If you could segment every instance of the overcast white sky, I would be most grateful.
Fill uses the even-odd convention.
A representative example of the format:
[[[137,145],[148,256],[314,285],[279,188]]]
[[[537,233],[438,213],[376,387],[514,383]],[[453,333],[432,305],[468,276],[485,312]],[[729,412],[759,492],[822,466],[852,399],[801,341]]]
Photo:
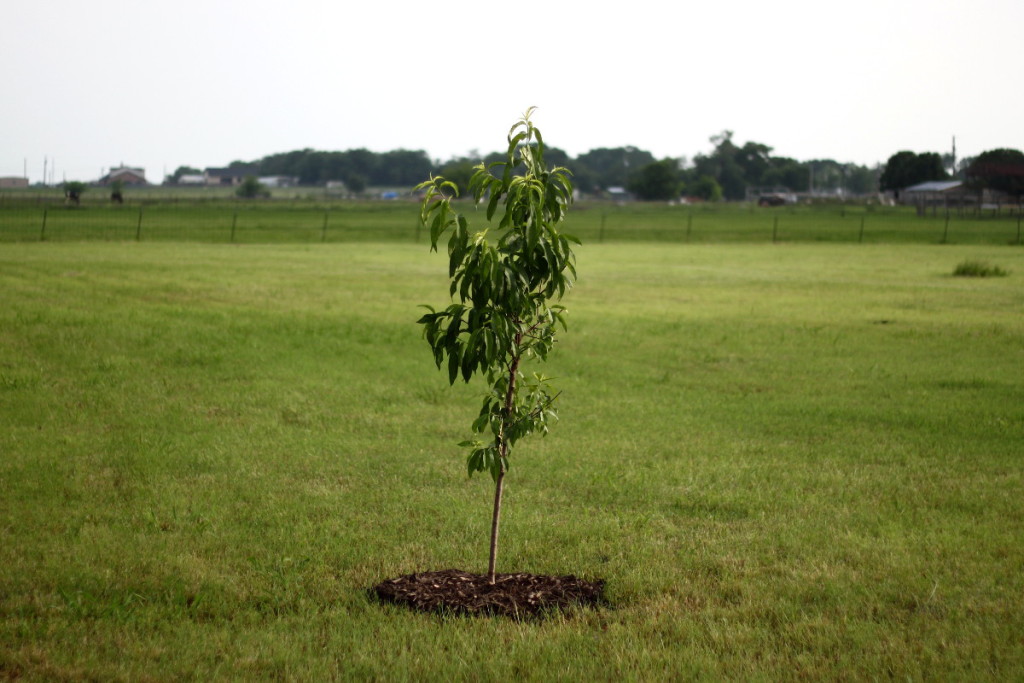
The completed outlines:
[[[688,157],[711,150],[709,137],[729,128],[738,144],[751,140],[773,146],[775,155],[874,165],[900,150],[947,152],[955,134],[959,157],[998,147],[1024,148],[1024,2],[1020,0],[868,0],[844,3],[803,0],[632,1],[609,3],[551,0],[536,3],[455,0],[439,3],[278,0],[178,0],[174,2],[35,0],[7,3],[0,15],[0,176],[28,174],[33,183],[42,179],[44,157],[56,172],[54,180],[91,180],[120,163],[143,167],[153,183],[182,164],[202,168],[298,149],[424,149],[434,159],[502,149],[508,128],[529,105],[539,106],[534,119],[548,143],[574,156],[598,147],[637,146],[659,157]]]

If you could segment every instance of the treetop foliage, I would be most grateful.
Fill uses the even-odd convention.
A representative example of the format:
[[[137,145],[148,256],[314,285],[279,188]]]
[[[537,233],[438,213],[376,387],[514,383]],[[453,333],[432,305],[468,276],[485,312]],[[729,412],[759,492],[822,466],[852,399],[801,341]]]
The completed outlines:
[[[472,430],[491,433],[490,442],[468,441],[460,444],[469,448],[468,472],[489,471],[496,480],[508,469],[510,451],[518,439],[537,430],[546,434],[549,420],[557,418],[548,378],[538,372],[528,376],[521,371],[522,361],[545,359],[554,344],[556,326],[566,327],[564,307],[555,303],[572,287],[576,274],[572,244],[579,241],[557,229],[572,201],[573,186],[567,168],[545,166],[543,137],[530,120],[531,108],[510,131],[505,161],[477,164],[468,188],[476,204],[486,205],[486,219],[492,227],[471,233],[467,218],[450,205],[461,190],[453,181],[437,176],[417,186],[426,192],[421,209],[421,223],[429,228],[432,251],[446,235],[452,303],[441,311],[427,305],[428,312],[419,319],[439,370],[446,365],[450,384],[482,372],[490,388]]]

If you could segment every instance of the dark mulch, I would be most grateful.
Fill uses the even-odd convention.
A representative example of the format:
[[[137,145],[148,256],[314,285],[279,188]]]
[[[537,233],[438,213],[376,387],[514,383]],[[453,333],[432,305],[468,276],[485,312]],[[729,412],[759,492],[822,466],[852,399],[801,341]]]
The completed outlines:
[[[495,614],[519,618],[538,615],[555,610],[568,610],[576,606],[594,606],[603,604],[604,580],[586,581],[573,576],[550,576],[521,573],[497,574],[495,584],[490,584],[487,575],[474,574],[454,569],[440,571],[417,573],[386,580],[375,586],[371,591],[383,601],[406,606],[419,611],[462,614]]]

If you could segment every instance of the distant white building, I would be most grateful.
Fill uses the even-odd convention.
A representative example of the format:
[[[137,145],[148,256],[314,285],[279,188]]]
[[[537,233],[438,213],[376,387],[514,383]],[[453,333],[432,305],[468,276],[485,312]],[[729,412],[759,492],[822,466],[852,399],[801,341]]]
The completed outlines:
[[[298,177],[282,176],[266,176],[264,177],[259,177],[258,182],[262,185],[269,188],[282,188],[293,187],[298,184]]]
[[[205,184],[214,186],[219,185],[236,186],[241,185],[245,178],[251,176],[255,177],[257,169],[254,165],[244,165],[225,168],[208,168],[204,170]]]

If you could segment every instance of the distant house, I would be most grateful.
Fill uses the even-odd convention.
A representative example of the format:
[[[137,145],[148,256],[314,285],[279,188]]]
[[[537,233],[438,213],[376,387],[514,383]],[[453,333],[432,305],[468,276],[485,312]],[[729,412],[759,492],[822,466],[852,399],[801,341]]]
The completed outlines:
[[[1014,203],[1011,197],[997,190],[971,188],[961,181],[929,181],[906,188],[899,195],[900,203],[916,207],[919,213],[924,213],[930,210],[934,213],[941,209],[988,208]]]
[[[920,207],[949,206],[962,206],[969,195],[972,201],[976,202],[977,192],[967,190],[961,181],[954,180],[952,181],[930,181],[917,184],[906,188],[899,193],[899,200],[902,204]]]
[[[207,181],[205,175],[195,174],[186,174],[179,177],[176,184],[182,185],[197,186],[206,185]]]
[[[98,184],[108,186],[118,181],[127,186],[134,186],[147,185],[148,183],[145,177],[145,169],[122,166],[110,169],[111,171],[98,180]]]
[[[29,184],[28,178],[18,177],[0,177],[0,188],[27,188]]]
[[[248,177],[255,177],[258,170],[256,166],[235,166],[227,168],[205,168],[204,175],[207,185],[220,186],[235,186],[239,185]]]

